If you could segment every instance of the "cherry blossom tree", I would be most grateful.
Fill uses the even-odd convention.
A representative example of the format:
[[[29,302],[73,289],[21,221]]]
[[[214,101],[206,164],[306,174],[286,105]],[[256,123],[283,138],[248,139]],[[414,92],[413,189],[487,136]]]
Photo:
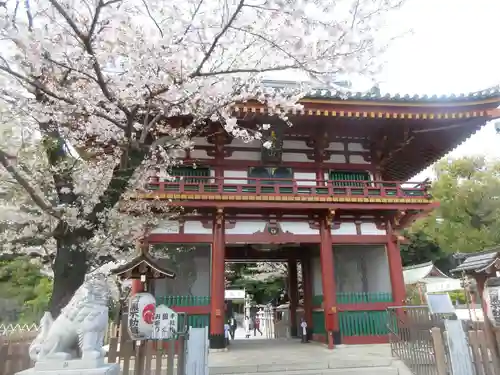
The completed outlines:
[[[371,76],[379,67],[379,56],[388,41],[378,38],[386,13],[400,5],[400,0],[233,0],[186,0],[181,2],[158,0],[3,0],[0,4],[0,205],[0,240],[3,252],[41,253],[53,260],[54,286],[50,307],[54,317],[82,282],[91,265],[107,259],[123,259],[139,237],[160,220],[175,214],[163,202],[139,203],[130,199],[129,193],[143,186],[153,165],[167,168],[178,163],[179,150],[193,148],[192,137],[216,122],[232,136],[246,140],[259,139],[267,146],[271,145],[258,129],[244,128],[233,115],[232,106],[250,99],[259,100],[274,115],[286,120],[286,113],[301,107],[296,103],[310,87],[306,83],[289,89],[273,90],[262,85],[264,75],[279,71],[289,72],[294,77],[301,73],[308,81],[325,82],[338,75],[361,74]]]

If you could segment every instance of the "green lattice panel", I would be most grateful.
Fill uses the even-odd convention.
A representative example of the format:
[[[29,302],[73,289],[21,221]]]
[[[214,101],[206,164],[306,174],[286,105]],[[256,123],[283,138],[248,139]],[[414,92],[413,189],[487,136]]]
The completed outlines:
[[[363,171],[354,172],[356,171],[338,171],[332,170],[329,174],[329,179],[334,182],[334,186],[341,187],[364,187],[364,181],[370,181],[370,173]],[[341,180],[348,180],[353,182],[346,182]],[[353,181],[361,181],[358,183]]]
[[[205,327],[209,325],[209,315],[207,314],[196,314],[194,315],[188,315],[188,326],[195,328],[201,328]]]
[[[162,297],[157,297],[157,304],[163,304],[169,307],[173,307],[175,306],[179,307],[188,306],[206,306],[210,304],[210,297],[206,296],[196,297],[198,296],[164,296]]]
[[[313,333],[316,334],[324,334],[326,333],[325,326],[324,317],[324,313],[321,311],[313,311]]]
[[[350,293],[338,292],[336,298],[337,296],[337,304],[346,304],[369,303],[377,303],[392,302],[392,293],[381,292],[363,293]],[[313,306],[319,306],[323,301],[323,295],[317,295],[313,297]]]
[[[173,167],[170,173],[173,176],[180,176],[184,177],[185,183],[202,183],[207,182],[207,178],[195,178],[198,177],[210,177],[210,168],[200,167],[195,168],[187,166],[181,166],[179,167]]]
[[[340,331],[343,336],[379,336],[388,334],[387,325],[388,314],[387,311],[344,311],[339,313],[339,317]]]

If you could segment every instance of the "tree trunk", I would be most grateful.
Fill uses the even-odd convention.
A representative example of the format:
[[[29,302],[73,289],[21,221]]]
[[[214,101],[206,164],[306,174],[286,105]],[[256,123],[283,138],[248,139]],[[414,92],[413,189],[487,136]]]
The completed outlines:
[[[54,319],[60,314],[61,309],[65,307],[76,291],[83,283],[88,270],[87,257],[87,252],[81,249],[79,244],[84,243],[88,240],[77,236],[71,232],[61,238],[57,238],[57,253],[54,261],[53,268],[54,277],[53,292],[49,304],[49,309]]]

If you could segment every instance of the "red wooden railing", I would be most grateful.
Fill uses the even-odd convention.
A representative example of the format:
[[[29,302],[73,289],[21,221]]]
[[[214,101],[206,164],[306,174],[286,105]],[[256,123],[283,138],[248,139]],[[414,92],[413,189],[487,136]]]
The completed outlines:
[[[335,180],[334,181],[303,179],[280,179],[248,178],[228,177],[224,178],[193,176],[187,177],[173,177],[171,181],[160,181],[156,178],[152,178],[147,185],[146,189],[162,193],[203,194],[265,195],[322,196],[339,196],[377,198],[413,198],[417,199],[430,198],[428,191],[428,184],[424,182],[418,183],[390,181]]]

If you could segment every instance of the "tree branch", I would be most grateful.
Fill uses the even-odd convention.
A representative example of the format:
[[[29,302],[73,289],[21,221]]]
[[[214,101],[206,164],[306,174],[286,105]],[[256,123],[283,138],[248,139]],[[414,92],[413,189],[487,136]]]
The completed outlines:
[[[146,0],[142,0],[142,2],[144,6],[149,17],[155,25],[159,32],[162,38],[164,37],[163,31],[161,29],[159,25],[152,15],[146,2]]]
[[[197,69],[189,76],[194,77],[198,76],[203,68],[204,64],[209,60],[212,54],[219,43],[219,41],[222,37],[232,25],[235,20],[243,7],[244,3],[244,0],[240,0],[238,5],[234,12],[226,24],[221,31],[217,34],[208,50],[205,54]]]
[[[289,69],[299,68],[299,65],[285,65],[281,66],[265,68],[258,68],[250,69],[252,68],[244,69],[237,69],[208,72],[198,74],[198,77],[207,77],[211,76],[222,75],[242,73],[259,73],[275,71],[280,71],[284,70]]]
[[[9,173],[23,188],[27,193],[36,205],[45,212],[54,217],[60,219],[60,214],[52,206],[41,197],[26,179],[19,172],[16,167],[11,164],[9,160],[8,155],[0,148],[0,163]]]
[[[111,102],[116,104],[120,110],[128,116],[130,115],[129,109],[117,102],[116,98],[111,92],[106,82],[100,65],[97,59],[91,40],[91,34],[86,35],[82,32],[57,0],[48,0],[65,20],[83,44],[85,50],[89,55],[93,57],[93,61],[92,66],[96,75],[98,85],[100,88],[104,96]],[[105,3],[101,0],[100,0],[96,8],[96,12],[92,24],[97,23],[102,8],[114,2],[112,1]]]
[[[99,202],[94,207],[91,213],[87,216],[87,220],[95,225],[98,225],[98,214],[105,210],[114,207],[119,202],[120,198],[127,188],[130,180],[136,170],[142,163],[146,154],[143,150],[138,150],[131,149],[123,151],[119,164],[115,166],[111,179],[107,187],[99,198]]]

